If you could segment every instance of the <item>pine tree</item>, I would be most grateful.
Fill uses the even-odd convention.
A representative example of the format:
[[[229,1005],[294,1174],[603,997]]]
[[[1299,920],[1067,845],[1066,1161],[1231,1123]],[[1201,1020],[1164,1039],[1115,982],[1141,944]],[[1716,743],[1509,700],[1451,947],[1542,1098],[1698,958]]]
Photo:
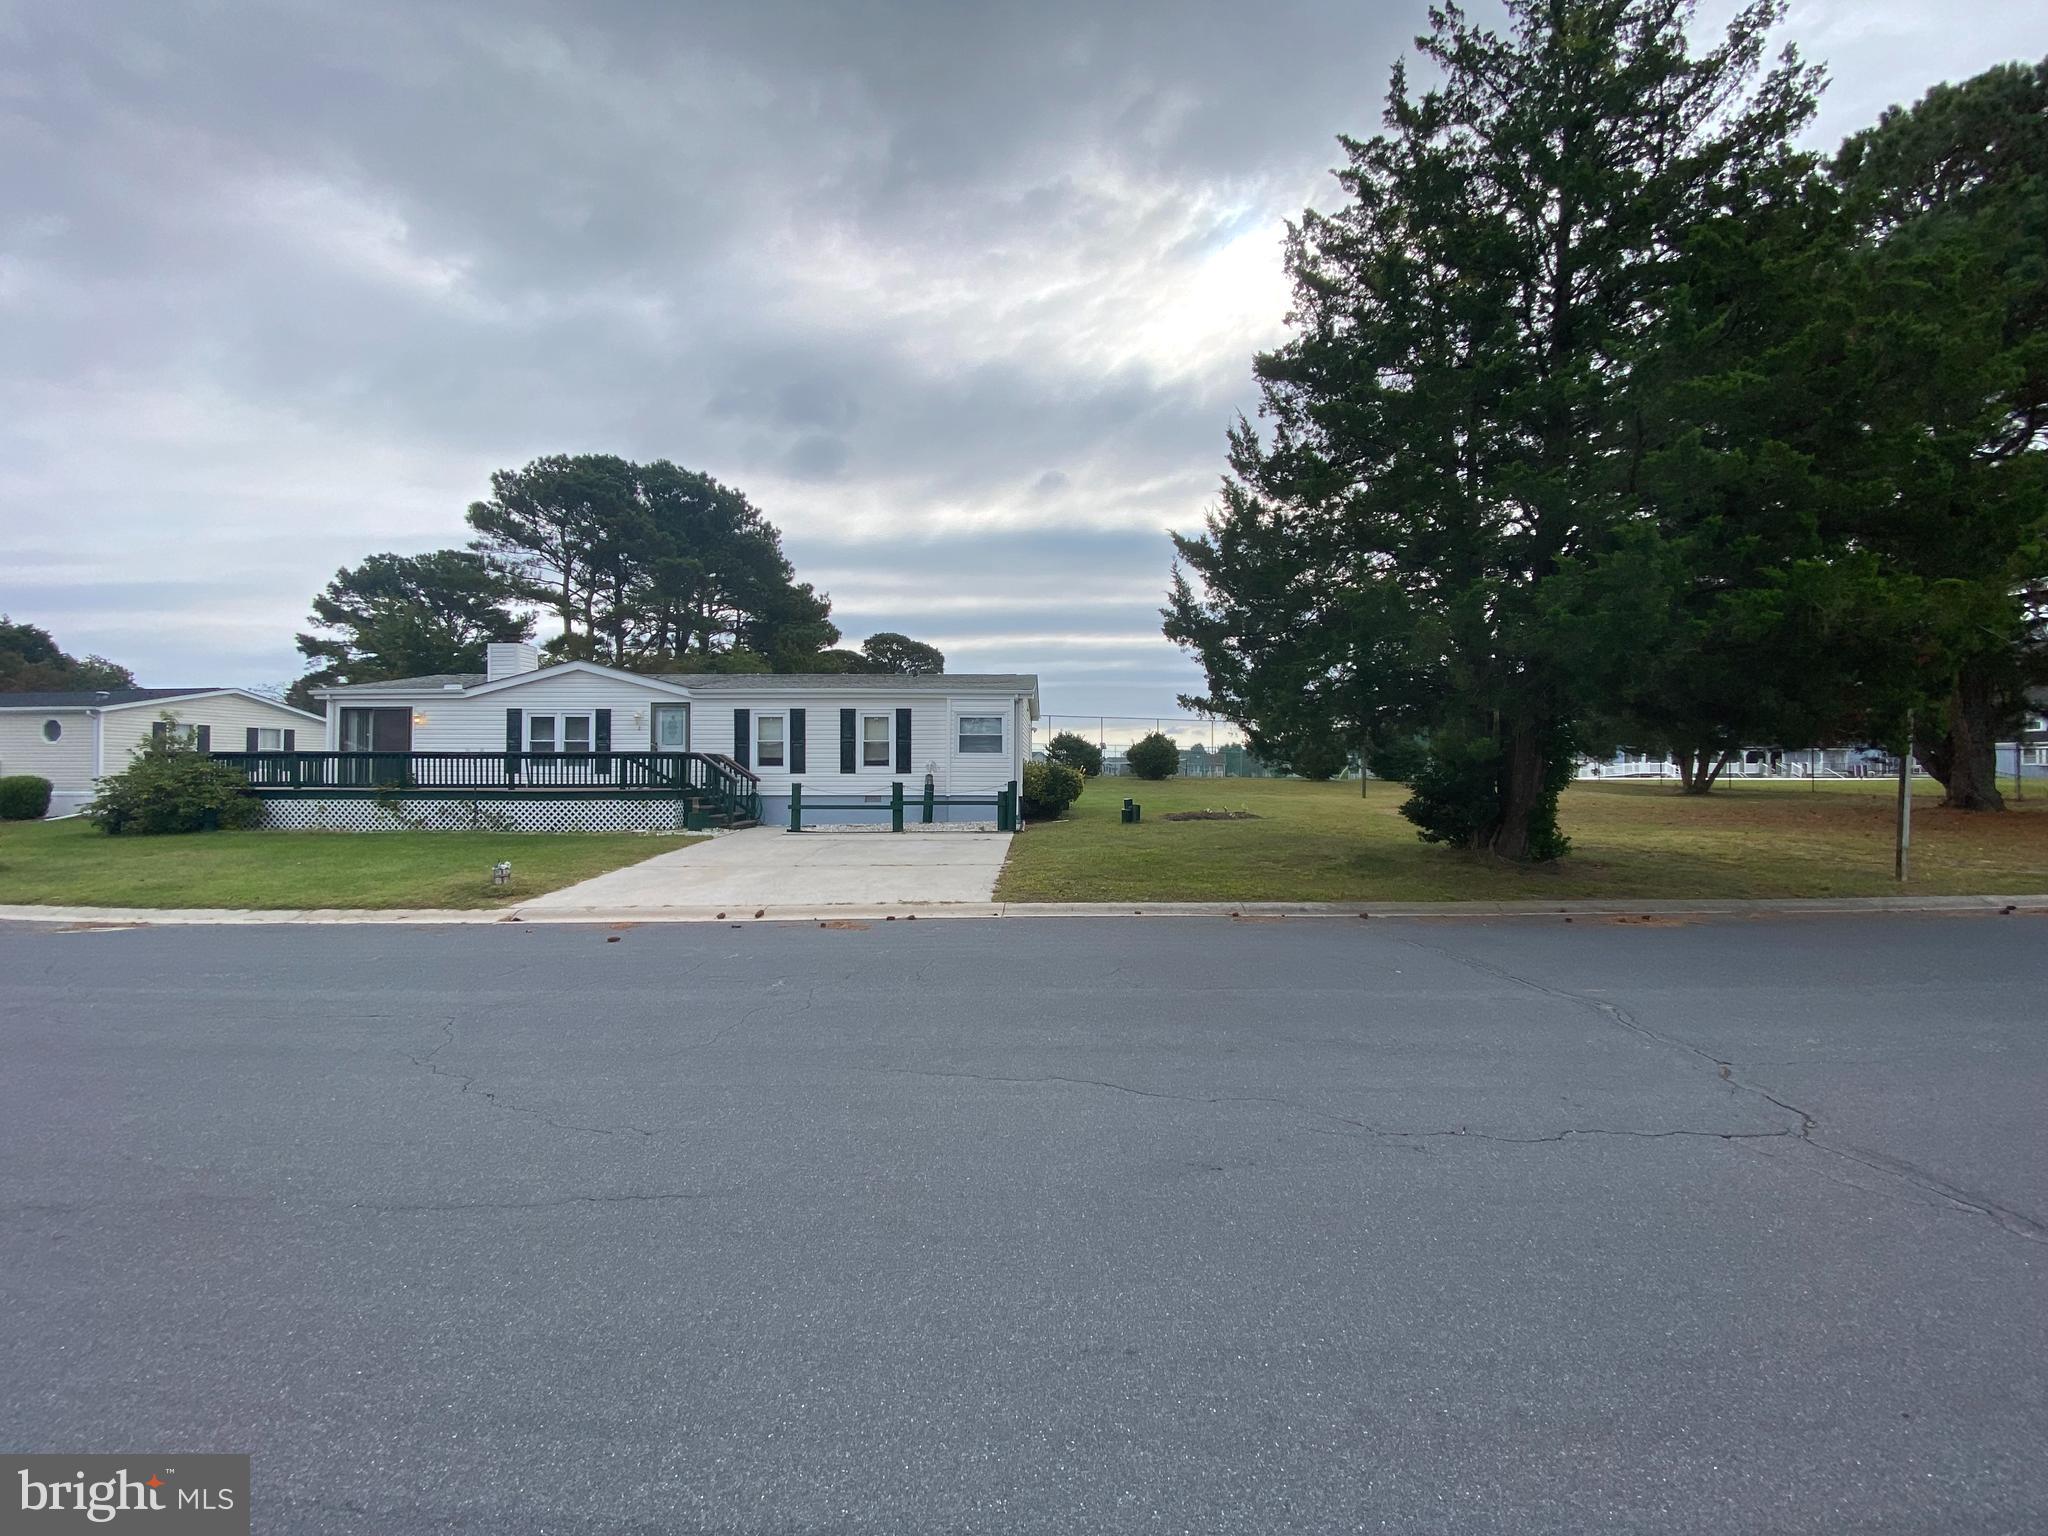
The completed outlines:
[[[1242,422],[1231,437],[1231,474],[1204,536],[1175,541],[1200,590],[1177,571],[1165,628],[1204,660],[1210,692],[1187,703],[1234,719],[1261,740],[1303,740],[1313,727],[1359,748],[1408,728],[1428,731],[1431,749],[1405,809],[1426,837],[1527,859],[1557,856],[1556,796],[1571,773],[1574,725],[1589,703],[1555,616],[1564,562],[1608,549],[1639,512],[1638,371],[1675,297],[1688,238],[1748,179],[1782,164],[1813,107],[1816,78],[1790,53],[1765,70],[1766,35],[1784,7],[1764,0],[1739,13],[1716,48],[1690,53],[1681,0],[1509,0],[1506,34],[1476,26],[1457,5],[1436,7],[1418,49],[1442,81],[1417,95],[1397,65],[1380,136],[1345,142],[1347,206],[1329,216],[1310,211],[1291,229],[1286,256],[1295,287],[1294,338],[1257,361],[1267,435]]]

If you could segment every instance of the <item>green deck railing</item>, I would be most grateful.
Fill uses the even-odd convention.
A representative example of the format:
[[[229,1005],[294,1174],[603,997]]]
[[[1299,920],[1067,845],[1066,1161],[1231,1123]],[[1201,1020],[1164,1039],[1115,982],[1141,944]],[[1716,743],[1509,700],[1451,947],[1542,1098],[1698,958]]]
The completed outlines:
[[[933,824],[937,807],[982,807],[991,809],[998,831],[1015,831],[1017,822],[1018,784],[1013,779],[1000,791],[981,796],[938,796],[929,781],[920,797],[906,802],[903,783],[892,782],[887,806],[892,832],[904,832],[907,810],[919,810],[922,824]],[[815,812],[858,810],[873,813],[885,807],[871,799],[806,799],[801,782],[792,782],[789,806],[788,831],[802,832],[804,815]]]
[[[488,797],[567,793],[665,795],[713,805],[730,819],[760,819],[758,777],[723,754],[638,751],[564,753],[496,751],[482,752],[216,752],[213,759],[241,768],[252,791],[264,797],[327,792],[401,791]]]

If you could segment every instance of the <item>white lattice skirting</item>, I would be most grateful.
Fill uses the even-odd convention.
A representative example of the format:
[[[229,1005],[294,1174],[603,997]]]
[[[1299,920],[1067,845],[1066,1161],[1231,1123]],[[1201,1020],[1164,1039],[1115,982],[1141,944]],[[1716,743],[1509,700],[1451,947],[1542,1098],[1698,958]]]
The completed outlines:
[[[403,798],[394,805],[371,798],[294,797],[266,799],[263,826],[276,829],[363,832],[415,830],[436,831],[600,832],[674,832],[681,828],[682,807],[674,800],[646,798],[624,799],[598,796],[531,800],[497,799]]]

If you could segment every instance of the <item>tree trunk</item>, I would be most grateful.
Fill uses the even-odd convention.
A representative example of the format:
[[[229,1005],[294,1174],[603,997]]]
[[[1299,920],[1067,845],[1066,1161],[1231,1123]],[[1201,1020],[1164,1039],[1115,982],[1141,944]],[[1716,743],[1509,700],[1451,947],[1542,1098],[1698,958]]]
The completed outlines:
[[[1532,818],[1541,803],[1545,766],[1540,733],[1525,724],[1514,728],[1508,740],[1500,779],[1501,795],[1499,816],[1482,845],[1500,858],[1521,861],[1529,857]]]
[[[1702,746],[1697,748],[1679,748],[1673,752],[1679,767],[1682,794],[1691,796],[1707,795],[1732,759],[1734,752]]]
[[[1924,768],[1944,786],[1944,807],[1976,811],[2003,811],[2006,805],[1996,783],[1995,741],[1998,716],[1997,690],[1980,669],[1968,664],[1961,670],[1942,718],[1931,732],[1915,734],[1914,753]]]

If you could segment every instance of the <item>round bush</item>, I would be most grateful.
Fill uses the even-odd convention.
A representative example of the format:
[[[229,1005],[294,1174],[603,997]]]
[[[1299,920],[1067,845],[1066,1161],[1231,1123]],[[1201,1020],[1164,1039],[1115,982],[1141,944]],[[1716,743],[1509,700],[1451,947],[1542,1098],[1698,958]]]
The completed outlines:
[[[47,814],[52,794],[52,782],[39,776],[23,774],[0,777],[0,820],[12,821],[41,819]]]
[[[1162,733],[1154,732],[1134,742],[1126,752],[1126,761],[1131,773],[1137,777],[1149,780],[1160,780],[1176,775],[1180,765],[1180,750],[1172,739]]]
[[[1085,777],[1095,777],[1101,773],[1103,762],[1103,751],[1097,744],[1074,732],[1061,732],[1054,736],[1047,747],[1047,758],[1077,770]]]
[[[253,827],[261,821],[262,805],[248,790],[244,771],[168,739],[152,739],[137,749],[127,768],[103,781],[98,795],[85,814],[106,832],[156,834]]]
[[[1022,814],[1027,821],[1057,819],[1083,792],[1085,779],[1080,772],[1064,763],[1055,761],[1040,762],[1034,761],[1025,765],[1021,789]]]

